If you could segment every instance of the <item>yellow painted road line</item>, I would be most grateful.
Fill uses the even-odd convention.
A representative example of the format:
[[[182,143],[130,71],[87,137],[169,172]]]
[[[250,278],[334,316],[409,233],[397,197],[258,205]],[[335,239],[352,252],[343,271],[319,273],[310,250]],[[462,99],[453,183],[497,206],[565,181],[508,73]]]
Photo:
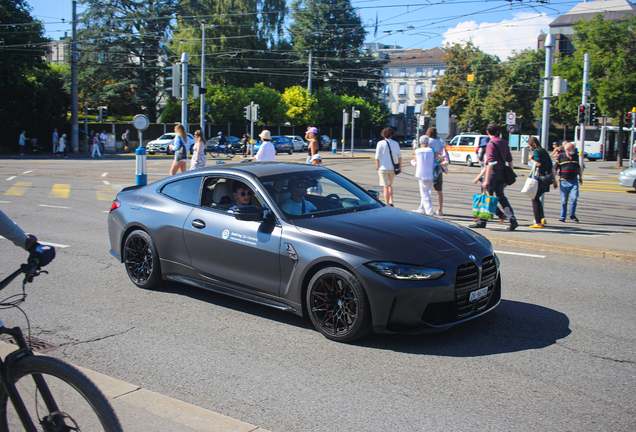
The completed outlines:
[[[97,200],[108,201],[112,201],[116,198],[117,192],[114,191],[110,189],[106,189],[102,190],[96,190],[96,194]]]
[[[4,195],[18,196],[22,196],[28,189],[34,183],[26,182],[16,182],[15,184],[4,193]]]
[[[67,184],[54,184],[49,195],[49,198],[69,198],[70,193],[71,185]]]
[[[595,189],[581,188],[578,190],[584,191],[603,192],[623,193],[627,193],[629,190],[630,189],[621,190],[617,189],[613,190],[599,189]]]

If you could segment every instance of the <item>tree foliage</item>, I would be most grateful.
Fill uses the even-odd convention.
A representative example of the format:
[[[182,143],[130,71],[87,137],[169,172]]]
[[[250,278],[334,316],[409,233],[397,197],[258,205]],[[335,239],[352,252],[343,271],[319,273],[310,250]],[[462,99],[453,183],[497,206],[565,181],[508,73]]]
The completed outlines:
[[[363,48],[366,32],[362,26],[358,16],[348,0],[295,0],[292,4],[292,14],[293,22],[289,28],[293,49],[299,59],[298,67],[302,69],[307,63],[311,52],[314,74],[312,78],[312,89],[327,88],[337,95],[345,94],[369,98],[375,97],[382,86],[381,67],[377,60],[367,53]],[[358,80],[367,80],[367,86],[359,86]]]
[[[48,41],[43,36],[43,26],[30,15],[30,9],[24,0],[0,0],[0,23],[2,27],[0,34],[0,91],[2,98],[0,105],[0,122],[3,128],[3,137],[0,142],[3,151],[15,150],[18,146],[18,136],[24,128],[28,138],[36,138],[43,144],[50,141],[53,128],[62,126],[70,99],[64,90],[60,69],[49,66],[42,58],[46,54]]]
[[[163,0],[158,2],[149,0],[80,0],[87,8],[81,15],[78,36],[81,48],[80,52],[78,82],[82,99],[94,106],[107,105],[110,113],[117,115],[130,115],[145,112],[154,123],[157,115],[157,105],[164,92],[162,81],[158,79],[161,74],[161,60],[167,57],[165,41],[170,34],[171,22],[180,0]]]
[[[316,124],[317,114],[316,105],[316,100],[312,98],[307,89],[297,86],[286,89],[282,96],[287,108],[286,116],[290,124],[294,126],[299,126],[303,125]]]

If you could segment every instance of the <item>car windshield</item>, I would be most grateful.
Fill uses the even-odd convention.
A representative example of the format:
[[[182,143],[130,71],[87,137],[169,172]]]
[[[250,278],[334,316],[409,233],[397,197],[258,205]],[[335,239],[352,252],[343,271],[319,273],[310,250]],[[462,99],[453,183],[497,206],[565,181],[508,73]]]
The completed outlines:
[[[260,178],[262,183],[272,198],[290,219],[319,217],[379,208],[381,204],[358,186],[333,171],[301,171]]]
[[[175,135],[173,134],[165,134],[158,138],[160,140],[174,139]]]

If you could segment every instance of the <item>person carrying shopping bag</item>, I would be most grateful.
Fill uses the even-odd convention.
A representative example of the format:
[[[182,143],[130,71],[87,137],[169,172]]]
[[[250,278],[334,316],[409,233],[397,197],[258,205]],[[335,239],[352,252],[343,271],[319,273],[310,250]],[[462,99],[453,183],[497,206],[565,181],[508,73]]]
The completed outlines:
[[[547,223],[545,218],[543,205],[541,201],[542,195],[550,190],[550,186],[555,183],[555,172],[552,166],[552,161],[547,151],[541,147],[538,139],[534,137],[529,137],[528,144],[532,151],[530,160],[535,170],[538,182],[538,189],[535,197],[531,199],[534,216],[534,223],[528,227],[533,228],[540,229]]]

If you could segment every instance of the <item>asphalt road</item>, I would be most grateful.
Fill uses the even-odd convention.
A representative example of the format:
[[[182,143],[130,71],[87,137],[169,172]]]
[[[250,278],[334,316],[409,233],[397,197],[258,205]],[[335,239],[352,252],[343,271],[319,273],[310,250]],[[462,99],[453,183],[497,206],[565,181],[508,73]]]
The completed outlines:
[[[27,291],[29,296],[22,309],[29,315],[33,335],[59,347],[47,354],[139,386],[274,431],[366,430],[371,431],[431,430],[436,431],[517,430],[635,431],[636,427],[636,357],[634,329],[636,325],[636,271],[634,264],[518,249],[497,248],[502,263],[503,301],[493,313],[439,334],[416,336],[371,336],[353,345],[336,344],[320,336],[304,318],[170,282],[158,291],[140,290],[129,282],[123,268],[110,254],[105,221],[114,190],[132,183],[134,162],[106,160],[1,162],[0,167],[0,208],[44,241],[58,244],[58,257]],[[378,188],[372,160],[330,162],[330,166],[366,186]],[[447,207],[464,205],[462,191],[478,171],[458,171],[446,182]],[[6,275],[25,258],[11,243],[0,239],[1,275]],[[605,217],[625,221],[625,191],[598,192],[599,198],[616,206]],[[419,201],[416,189],[397,185],[396,204],[408,209]],[[24,316],[17,310],[1,311],[5,324],[27,326]],[[149,179],[166,174],[169,160],[149,161]],[[5,195],[17,182],[30,183],[21,195]],[[10,295],[20,291],[14,282],[3,294]],[[66,188],[53,185],[70,184],[68,198],[63,198]],[[593,215],[592,206],[583,205],[581,211]],[[518,213],[529,203],[519,200]]]

